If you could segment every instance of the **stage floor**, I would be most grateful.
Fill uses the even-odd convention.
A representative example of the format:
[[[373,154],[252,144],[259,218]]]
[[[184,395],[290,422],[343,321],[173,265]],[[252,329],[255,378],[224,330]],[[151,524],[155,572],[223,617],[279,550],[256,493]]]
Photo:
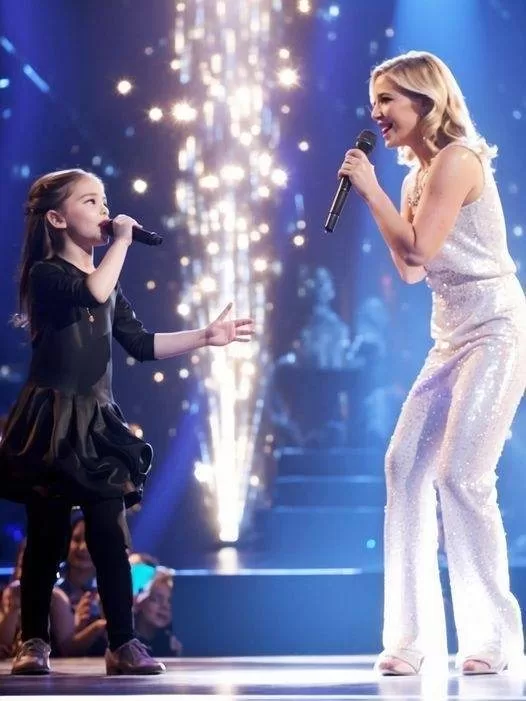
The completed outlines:
[[[454,670],[451,660],[449,672],[427,669],[420,677],[406,678],[378,678],[372,668],[374,657],[348,657],[325,656],[321,657],[275,657],[184,659],[167,660],[168,674],[155,677],[105,677],[102,659],[63,659],[53,661],[54,674],[44,677],[10,677],[10,661],[0,662],[0,695],[4,698],[47,696],[85,697],[108,696],[116,697],[170,695],[195,701],[212,698],[233,701],[279,700],[284,701],[321,701],[365,699],[445,701],[451,699],[466,699],[482,701],[526,699],[526,674],[506,672],[497,676],[462,677]]]

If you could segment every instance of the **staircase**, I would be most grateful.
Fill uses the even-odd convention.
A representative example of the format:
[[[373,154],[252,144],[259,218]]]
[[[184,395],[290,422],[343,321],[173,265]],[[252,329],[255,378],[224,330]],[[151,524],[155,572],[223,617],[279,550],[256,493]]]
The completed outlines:
[[[263,515],[263,531],[266,548],[275,560],[292,567],[377,569],[382,566],[382,538],[385,491],[383,475],[383,455],[382,451],[363,448],[342,447],[337,449],[309,450],[294,448],[283,448],[276,452],[277,470],[272,508]]]

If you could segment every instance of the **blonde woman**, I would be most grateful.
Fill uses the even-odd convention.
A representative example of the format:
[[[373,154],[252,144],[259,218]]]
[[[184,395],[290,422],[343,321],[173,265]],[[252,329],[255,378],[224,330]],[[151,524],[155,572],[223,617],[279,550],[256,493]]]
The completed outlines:
[[[488,674],[500,672],[513,661],[522,659],[524,644],[519,606],[510,591],[505,535],[497,502],[495,469],[511,422],[526,386],[526,304],[507,245],[503,213],[490,162],[496,153],[476,132],[457,82],[446,65],[432,54],[413,51],[387,61],[373,70],[370,82],[372,113],[388,148],[398,148],[399,161],[411,167],[404,181],[400,214],[380,186],[371,163],[359,149],[348,150],[338,175],[349,177],[355,190],[365,199],[402,278],[411,284],[425,278],[432,292],[431,334],[435,342],[406,400],[386,456],[386,474],[384,650],[376,665],[382,675],[411,675],[419,672],[424,656],[446,655],[446,640],[437,555],[436,490],[440,499],[459,648],[457,660],[463,674]]]

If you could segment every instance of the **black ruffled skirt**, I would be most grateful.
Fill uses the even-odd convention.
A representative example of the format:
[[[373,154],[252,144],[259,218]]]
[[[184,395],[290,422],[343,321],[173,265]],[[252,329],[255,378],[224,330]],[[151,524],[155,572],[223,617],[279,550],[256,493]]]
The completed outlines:
[[[92,395],[69,395],[55,389],[28,384],[23,390],[9,416],[0,448],[0,496],[14,501],[25,502],[36,492],[44,496],[69,498],[74,503],[100,498],[123,497],[127,508],[141,501],[144,484],[152,462],[153,452],[151,446],[131,433],[118,406],[114,403],[102,404]]]

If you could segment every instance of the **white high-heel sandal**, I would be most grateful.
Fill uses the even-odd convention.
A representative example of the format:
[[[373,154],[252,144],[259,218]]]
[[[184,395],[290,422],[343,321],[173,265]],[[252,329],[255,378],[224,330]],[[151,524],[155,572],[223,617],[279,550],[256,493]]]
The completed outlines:
[[[481,657],[467,657],[462,664],[461,671],[463,675],[487,675],[498,674],[504,670],[508,665],[504,662],[497,664],[492,663],[489,659],[485,659]]]
[[[414,676],[419,674],[423,659],[421,657],[415,666],[408,661],[394,655],[385,655],[380,657],[375,666],[376,671],[382,676]]]

